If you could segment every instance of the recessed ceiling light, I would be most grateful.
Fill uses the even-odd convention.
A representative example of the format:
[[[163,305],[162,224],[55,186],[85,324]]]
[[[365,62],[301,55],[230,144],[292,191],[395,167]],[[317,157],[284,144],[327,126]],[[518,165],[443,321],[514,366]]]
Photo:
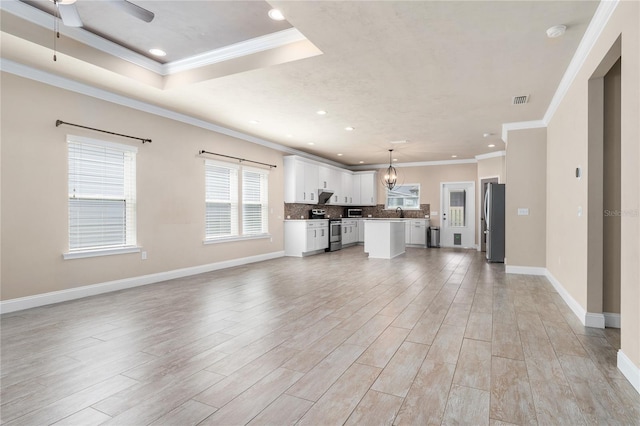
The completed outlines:
[[[290,138],[294,136],[291,134],[286,134],[286,137]]]
[[[253,124],[258,124],[261,123],[257,120],[250,120],[250,123]]]
[[[489,137],[493,135],[493,133],[484,133],[483,136],[485,138]]]
[[[399,160],[396,158],[394,158],[393,161],[396,162]]]
[[[326,115],[327,113],[327,111],[323,110],[318,110],[317,113],[319,115]]]
[[[344,129],[347,131],[351,131],[355,130],[355,128],[351,126],[349,126]]]
[[[491,148],[495,147],[495,144],[490,144],[487,146]]]
[[[316,144],[312,142],[309,142],[308,145],[312,145],[311,146]]]
[[[337,156],[343,156],[343,154],[342,153],[338,153]]]
[[[565,32],[567,28],[565,25],[556,25],[551,27],[546,30],[546,33],[549,38],[556,38],[562,36]]]
[[[457,158],[457,155],[453,155],[450,157],[454,158]]]
[[[364,164],[364,161],[359,161],[360,164]]]
[[[268,15],[272,20],[279,21],[285,20],[285,18],[281,11],[278,9],[271,9],[270,11],[269,9]]]
[[[405,144],[409,142],[408,140],[398,140],[394,141],[390,141],[390,144]]]
[[[162,57],[166,56],[167,54],[164,50],[157,48],[153,48],[149,50],[149,54],[150,53],[155,56]]]

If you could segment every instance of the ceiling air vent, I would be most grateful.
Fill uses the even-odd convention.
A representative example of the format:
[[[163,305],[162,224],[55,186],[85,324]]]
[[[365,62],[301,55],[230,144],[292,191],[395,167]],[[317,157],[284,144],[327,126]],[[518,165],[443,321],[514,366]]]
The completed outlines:
[[[520,96],[514,96],[512,100],[512,105],[519,105],[527,103],[528,101],[529,96],[527,95],[522,95]]]

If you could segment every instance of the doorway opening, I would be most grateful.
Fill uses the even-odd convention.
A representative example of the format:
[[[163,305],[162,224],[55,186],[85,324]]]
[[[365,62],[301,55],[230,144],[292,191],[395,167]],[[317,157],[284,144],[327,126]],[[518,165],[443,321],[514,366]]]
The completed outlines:
[[[620,328],[621,302],[620,280],[621,276],[621,96],[621,39],[618,38],[589,80],[588,93],[589,134],[588,139],[588,228],[587,305],[587,315],[585,322],[587,326],[602,328],[607,327]]]

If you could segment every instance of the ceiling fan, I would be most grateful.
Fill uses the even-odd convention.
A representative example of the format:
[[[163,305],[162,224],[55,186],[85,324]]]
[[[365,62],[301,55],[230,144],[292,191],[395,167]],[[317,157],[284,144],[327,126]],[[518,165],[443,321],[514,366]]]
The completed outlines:
[[[49,0],[54,3],[59,12],[61,19],[65,26],[76,27],[82,27],[83,24],[76,6],[75,4],[76,0]],[[103,0],[119,8],[126,13],[143,21],[150,22],[154,19],[154,13],[126,0]]]

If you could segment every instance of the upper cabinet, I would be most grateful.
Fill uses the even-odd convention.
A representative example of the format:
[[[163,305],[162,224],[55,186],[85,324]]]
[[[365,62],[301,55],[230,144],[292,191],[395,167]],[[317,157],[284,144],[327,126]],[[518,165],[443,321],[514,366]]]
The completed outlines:
[[[318,204],[318,190],[323,189],[335,192],[326,204],[346,206],[363,206],[376,205],[377,200],[376,181],[376,171],[354,172],[338,168],[296,156],[284,156],[284,203]]]
[[[317,204],[318,200],[319,178],[319,168],[318,164],[305,161],[299,157],[292,156],[284,157],[284,178],[285,182],[284,195],[284,202],[291,203]]]
[[[343,171],[341,180],[342,184],[341,187],[341,191],[339,195],[339,205],[353,205],[353,183],[352,176],[353,178],[352,172],[348,171]]]
[[[373,206],[377,204],[377,171],[366,171],[364,172],[356,172],[354,176],[359,176],[360,184],[360,191],[359,195],[360,201],[359,205],[366,206]]]

